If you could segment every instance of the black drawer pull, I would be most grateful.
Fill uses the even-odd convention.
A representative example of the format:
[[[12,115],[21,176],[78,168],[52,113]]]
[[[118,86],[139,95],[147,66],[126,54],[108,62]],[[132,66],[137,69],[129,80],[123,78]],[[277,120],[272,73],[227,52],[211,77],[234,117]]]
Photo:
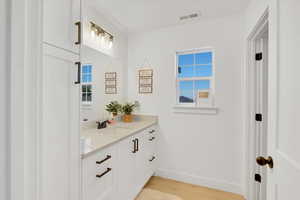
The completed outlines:
[[[148,140],[151,141],[155,140],[155,137],[153,137]]]
[[[149,133],[154,133],[155,131],[156,130],[153,130],[149,131]]]
[[[150,162],[154,161],[156,158],[154,155],[149,161]]]
[[[104,159],[100,161],[96,161],[96,165],[97,163],[99,165],[112,158],[112,156],[108,155],[106,155],[108,156]]]
[[[97,178],[101,178],[102,177],[111,171],[113,170],[111,168],[107,168],[107,170],[101,174],[100,175],[96,175]]]

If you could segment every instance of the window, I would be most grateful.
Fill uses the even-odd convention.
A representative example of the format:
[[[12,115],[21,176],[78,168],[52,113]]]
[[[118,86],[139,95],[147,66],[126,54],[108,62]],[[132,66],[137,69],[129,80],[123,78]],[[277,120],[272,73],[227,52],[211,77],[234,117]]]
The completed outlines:
[[[178,52],[176,55],[177,64],[176,65],[176,78],[177,92],[176,101],[178,106],[195,107],[213,107],[214,91],[214,55],[212,49],[203,49],[201,50],[188,51]]]
[[[82,103],[85,104],[91,104],[92,102],[92,65],[86,64],[88,65],[83,65],[82,67],[81,74],[82,72],[81,89]]]

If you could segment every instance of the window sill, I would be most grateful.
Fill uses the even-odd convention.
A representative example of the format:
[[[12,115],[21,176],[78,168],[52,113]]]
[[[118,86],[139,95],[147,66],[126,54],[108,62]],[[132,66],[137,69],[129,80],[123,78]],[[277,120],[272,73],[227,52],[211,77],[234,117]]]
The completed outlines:
[[[191,114],[217,114],[218,112],[218,108],[216,107],[200,107],[190,106],[180,105],[176,105],[173,107],[173,111],[174,113]]]
[[[81,109],[84,110],[92,110],[92,104],[90,103],[82,103],[81,105]]]

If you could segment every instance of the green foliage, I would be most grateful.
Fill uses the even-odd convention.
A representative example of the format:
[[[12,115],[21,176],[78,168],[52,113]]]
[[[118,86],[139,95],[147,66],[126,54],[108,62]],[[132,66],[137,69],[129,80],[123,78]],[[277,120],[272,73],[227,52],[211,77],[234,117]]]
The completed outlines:
[[[119,101],[114,101],[110,102],[107,106],[106,104],[106,111],[109,111],[107,112],[114,114],[112,115],[117,115],[122,108],[122,105],[117,102]]]
[[[121,112],[126,115],[131,115],[134,109],[137,105],[135,104],[129,103],[127,103],[123,105],[121,109]]]

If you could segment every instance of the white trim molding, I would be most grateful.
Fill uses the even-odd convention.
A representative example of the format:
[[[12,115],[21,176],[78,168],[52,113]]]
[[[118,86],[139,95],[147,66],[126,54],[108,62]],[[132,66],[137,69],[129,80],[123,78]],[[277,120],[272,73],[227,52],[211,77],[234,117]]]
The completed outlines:
[[[174,113],[189,114],[217,114],[219,110],[217,107],[203,107],[187,106],[180,105],[176,105],[174,106],[173,107],[173,111]]]
[[[41,20],[42,20],[42,0],[11,0],[11,41],[10,55],[14,55],[10,59],[11,74],[10,78],[11,90],[10,99],[11,97],[10,108],[10,168],[10,200],[37,200],[37,191],[38,183],[37,179],[38,167],[38,133],[38,122],[38,109],[37,105],[39,101],[37,96],[38,78],[38,72],[41,61],[40,56],[42,32]]]
[[[195,185],[207,187],[215,189],[233,193],[238,194],[243,196],[243,190],[241,186],[241,184],[234,183],[222,180],[217,180],[209,178],[197,176],[197,175],[180,172],[173,171],[162,169],[158,169],[155,174],[157,176],[178,181]]]

